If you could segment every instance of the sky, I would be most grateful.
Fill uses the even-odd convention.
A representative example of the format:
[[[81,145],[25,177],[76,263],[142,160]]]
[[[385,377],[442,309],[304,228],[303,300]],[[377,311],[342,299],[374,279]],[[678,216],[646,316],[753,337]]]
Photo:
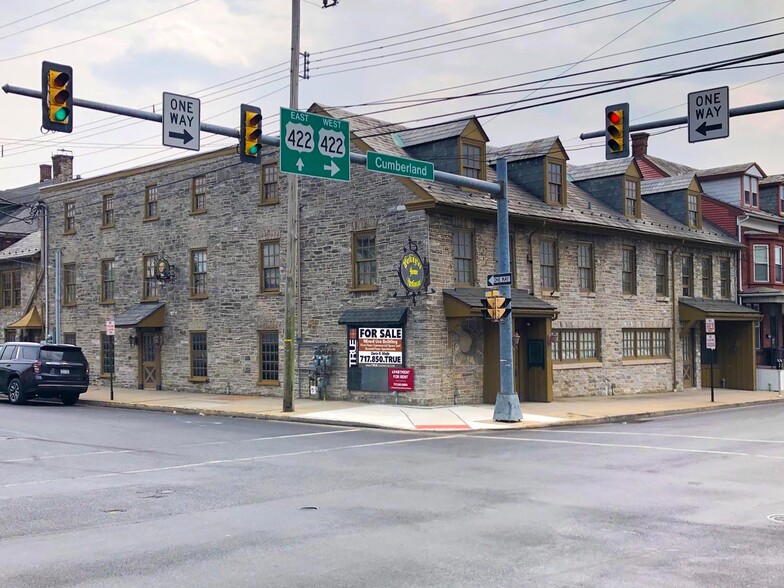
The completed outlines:
[[[784,48],[784,2],[776,0],[343,0],[325,10],[321,0],[301,0],[301,51],[310,53],[309,78],[299,82],[299,105],[302,110],[317,102],[413,127],[476,115],[493,145],[498,146],[559,135],[574,165],[604,160],[604,139],[580,140],[579,134],[603,129],[605,105],[629,102],[631,125],[686,115],[688,93],[728,85],[730,108],[784,99],[784,54],[733,65],[733,69],[698,73],[628,88],[638,78]],[[241,102],[262,107],[264,135],[279,135],[279,108],[289,104],[292,1],[282,0],[2,0],[0,15],[0,83],[39,90],[42,60],[72,65],[74,97],[159,113],[164,90],[201,98],[201,122],[237,128]],[[0,190],[38,182],[38,167],[60,149],[74,153],[74,173],[84,178],[194,154],[162,146],[160,124],[78,108],[73,113],[73,134],[42,133],[40,100],[0,92]],[[756,161],[767,175],[784,173],[783,111],[731,118],[729,138],[690,144],[685,126],[650,130],[649,154],[702,168]],[[201,151],[237,144],[229,138],[202,132]],[[562,101],[567,97],[602,91],[597,95]]]

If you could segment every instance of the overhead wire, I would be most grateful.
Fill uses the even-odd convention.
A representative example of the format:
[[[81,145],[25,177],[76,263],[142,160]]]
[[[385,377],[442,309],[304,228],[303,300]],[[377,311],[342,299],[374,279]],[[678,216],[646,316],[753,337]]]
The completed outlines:
[[[0,25],[0,29],[8,27],[23,21],[56,9],[60,7],[71,3],[76,0],[67,0],[51,7],[18,19],[4,24]]]
[[[68,17],[85,12],[91,9],[107,3],[114,0],[102,0],[94,4],[82,8],[73,12],[63,15],[51,20],[20,30],[8,34],[0,37],[0,41],[7,39],[14,36],[28,32],[55,22],[59,22]]]

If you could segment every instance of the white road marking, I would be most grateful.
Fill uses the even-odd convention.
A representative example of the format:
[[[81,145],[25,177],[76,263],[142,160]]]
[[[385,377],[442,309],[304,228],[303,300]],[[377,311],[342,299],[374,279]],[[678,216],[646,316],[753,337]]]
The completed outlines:
[[[602,447],[620,448],[641,449],[675,452],[707,454],[749,457],[764,459],[784,460],[784,455],[780,456],[772,456],[739,452],[678,448],[655,446],[632,444],[622,444],[574,441],[550,439],[536,439],[532,438],[480,435],[462,435],[463,437],[484,439],[505,440],[525,442],[560,444]]]
[[[354,432],[362,430],[358,428],[331,431],[277,436],[262,437],[229,441],[205,442],[206,443],[179,445],[171,448],[173,449],[225,444],[234,444],[267,440],[284,439],[321,435]],[[112,450],[41,456],[0,460],[0,464],[56,459],[74,457],[90,456],[112,454],[143,453],[149,450],[145,449],[129,449],[125,450]]]
[[[675,438],[705,440],[709,440],[766,444],[779,444],[784,445],[784,440],[764,440],[752,439],[730,438],[711,436],[688,435],[674,434],[655,433],[619,431],[595,431],[573,430],[560,430],[532,429],[531,432],[557,434],[561,433],[565,434],[586,435],[608,435],[631,436],[643,436],[669,438]]]
[[[82,480],[151,473],[201,467],[207,466],[255,461],[285,457],[289,457],[371,447],[456,438],[462,435],[451,435],[420,437],[398,440],[340,446],[332,448],[324,448],[276,454],[270,454],[238,458],[229,458],[154,468],[107,473],[76,477],[22,482],[1,485],[0,488],[7,488]]]

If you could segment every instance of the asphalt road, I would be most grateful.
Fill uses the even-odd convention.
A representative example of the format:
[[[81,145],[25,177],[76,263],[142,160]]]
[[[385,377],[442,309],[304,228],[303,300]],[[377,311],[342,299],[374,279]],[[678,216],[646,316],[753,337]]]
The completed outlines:
[[[120,587],[207,587],[382,586],[691,587],[784,586],[784,523],[767,518],[784,512],[784,406],[774,405],[673,417],[647,422],[507,433],[423,434],[170,414],[83,406],[65,407],[55,403],[14,407],[0,399],[0,586],[18,588],[61,586]]]

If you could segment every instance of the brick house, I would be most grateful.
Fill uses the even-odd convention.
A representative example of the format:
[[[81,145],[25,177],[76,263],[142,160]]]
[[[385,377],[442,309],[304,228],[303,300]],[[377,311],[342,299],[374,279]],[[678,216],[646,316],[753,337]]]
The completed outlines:
[[[728,387],[753,389],[753,311],[734,303],[738,242],[694,213],[689,204],[699,182],[649,183],[633,159],[572,167],[557,136],[494,149],[477,119],[471,118],[414,130],[315,103],[310,110],[337,118],[350,118],[355,152],[377,151],[432,161],[438,170],[494,181],[497,158],[508,159],[515,345],[515,384],[522,400],[548,401],[557,396],[633,393],[680,389],[701,384],[698,332],[705,317],[717,318],[720,337],[733,337],[742,344],[719,355]],[[50,244],[63,250],[62,332],[72,332],[100,376],[108,375],[113,344],[115,377],[120,385],[212,392],[279,395],[282,390],[283,301],[281,284],[285,284],[287,177],[278,173],[277,150],[265,149],[261,167],[239,163],[234,147],[42,189],[51,213]],[[498,325],[480,318],[486,274],[495,273],[495,201],[485,194],[448,185],[379,174],[354,166],[350,184],[300,178],[299,283],[295,395],[307,396],[323,385],[326,397],[429,405],[494,401],[498,385]],[[429,294],[408,298],[397,271],[413,247],[429,270]],[[415,369],[415,390],[397,395],[388,392],[387,363]],[[679,260],[689,258],[702,273],[682,274]],[[119,333],[113,340],[104,334],[107,319],[114,319]],[[158,280],[161,261],[167,263],[174,280]]]

